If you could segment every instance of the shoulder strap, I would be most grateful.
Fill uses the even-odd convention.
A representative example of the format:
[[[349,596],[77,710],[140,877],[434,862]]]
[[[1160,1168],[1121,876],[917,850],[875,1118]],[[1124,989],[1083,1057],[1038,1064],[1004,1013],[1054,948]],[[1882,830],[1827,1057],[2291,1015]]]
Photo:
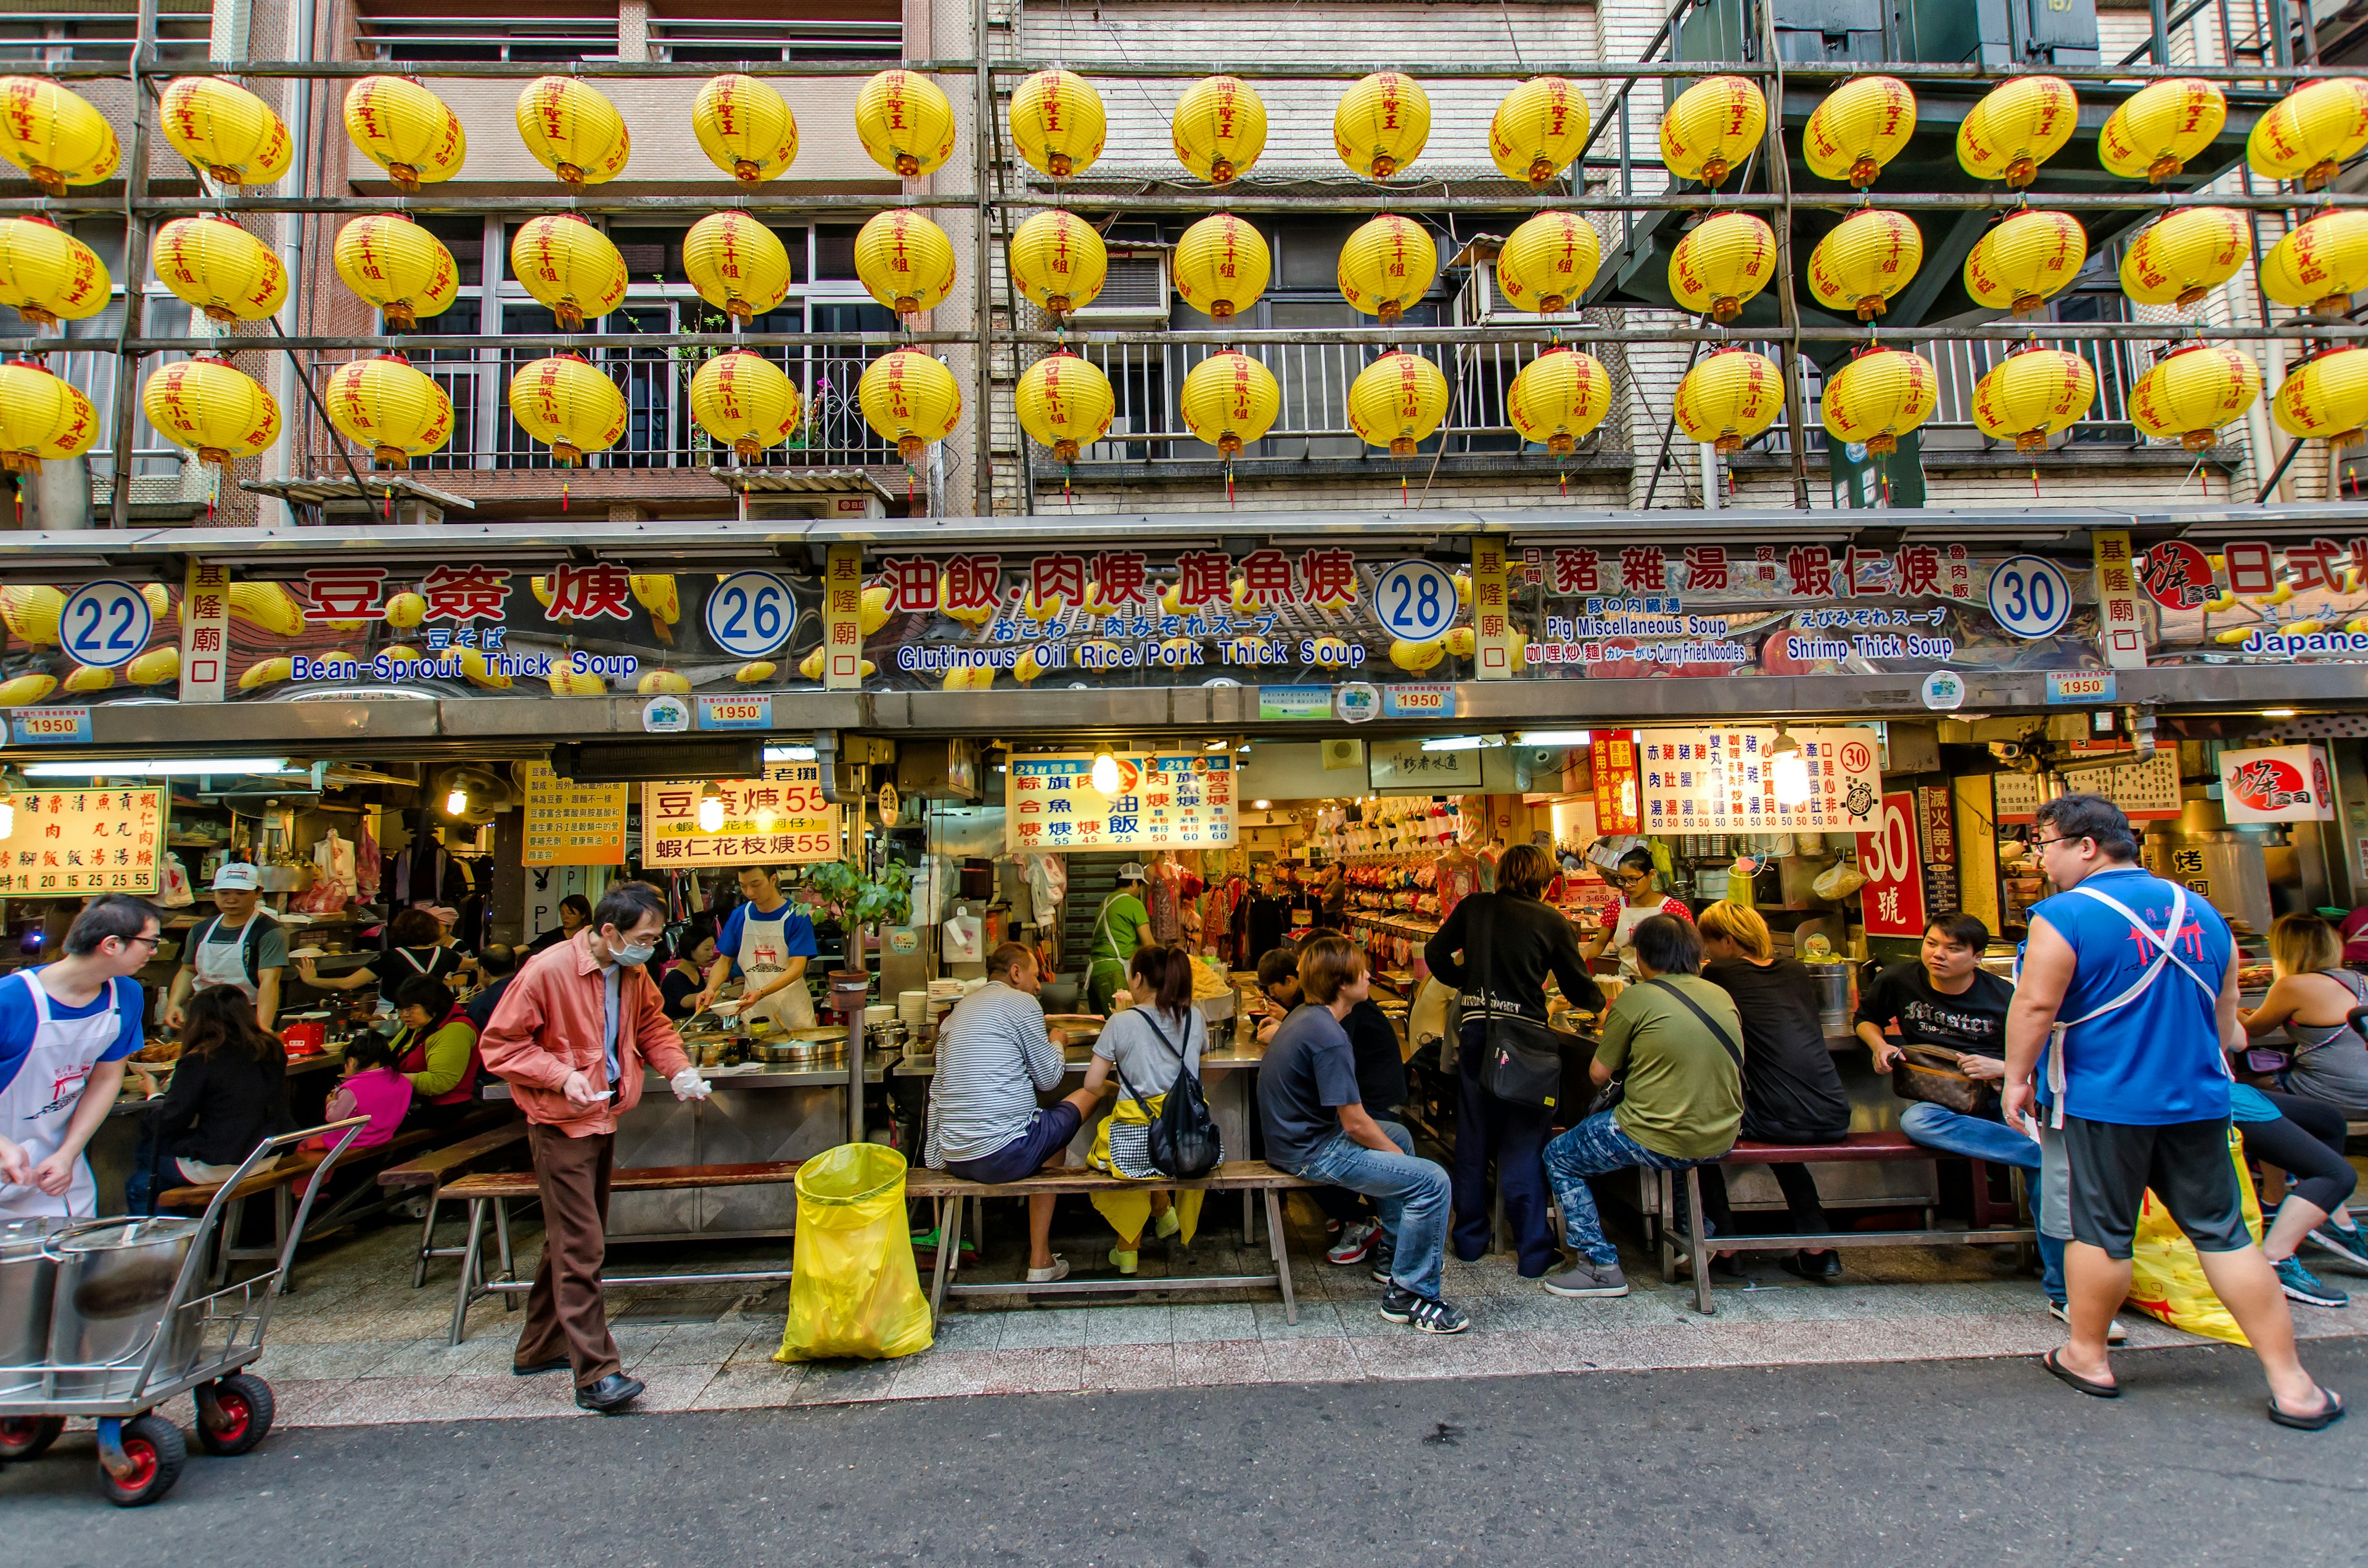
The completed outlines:
[[[2157,958],[2131,988],[2102,1007],[2071,1023],[2084,1022],[2132,1002],[2152,983],[2166,962],[2178,966],[2215,1005],[2219,992],[2208,983],[2175,951],[2174,943],[2186,922],[2188,889],[2173,882],[2174,897],[2167,930],[2157,934],[2145,921],[2118,900],[2082,882],[2072,890],[2107,906],[2124,919],[2157,950]]]
[[[1698,1017],[1725,1049],[1740,1070],[1744,1064],[1743,1055],[1737,1045],[1732,1041],[1724,1029],[1701,1006],[1664,977],[1656,976],[1646,983],[1675,997]]]

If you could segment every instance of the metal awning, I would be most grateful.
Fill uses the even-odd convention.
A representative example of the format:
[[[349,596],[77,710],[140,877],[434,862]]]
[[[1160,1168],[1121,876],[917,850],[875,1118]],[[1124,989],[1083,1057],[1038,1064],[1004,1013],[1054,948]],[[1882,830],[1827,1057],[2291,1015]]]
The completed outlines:
[[[749,494],[862,494],[886,503],[895,499],[871,472],[861,469],[802,470],[712,466],[708,472],[726,488]]]
[[[240,488],[252,493],[271,496],[290,504],[319,506],[332,501],[360,501],[376,506],[391,494],[400,499],[417,498],[450,510],[473,510],[476,504],[472,500],[419,483],[400,472],[374,474],[358,487],[353,478],[345,476],[280,481],[242,481]]]

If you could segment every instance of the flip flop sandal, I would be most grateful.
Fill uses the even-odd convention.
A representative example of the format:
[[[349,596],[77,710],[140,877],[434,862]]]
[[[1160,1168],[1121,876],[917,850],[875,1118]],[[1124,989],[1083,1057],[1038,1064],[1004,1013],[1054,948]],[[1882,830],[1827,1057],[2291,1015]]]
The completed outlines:
[[[2345,1407],[2339,1396],[2322,1387],[2318,1390],[2326,1401],[2326,1407],[2315,1415],[2305,1416],[2292,1415],[2283,1410],[2273,1397],[2268,1402],[2267,1412],[2270,1419],[2275,1424],[2303,1431],[2320,1431],[2340,1420],[2345,1413]]]
[[[2056,1358],[2057,1353],[2052,1350],[2044,1354],[2042,1359],[2044,1368],[2059,1380],[2085,1394],[2102,1399],[2119,1398],[2121,1392],[2117,1384],[2100,1382],[2085,1378],[2063,1366]],[[2282,1419],[2276,1411],[2272,1401],[2272,1419]],[[2302,1424],[2295,1418],[2284,1417],[2290,1424]]]

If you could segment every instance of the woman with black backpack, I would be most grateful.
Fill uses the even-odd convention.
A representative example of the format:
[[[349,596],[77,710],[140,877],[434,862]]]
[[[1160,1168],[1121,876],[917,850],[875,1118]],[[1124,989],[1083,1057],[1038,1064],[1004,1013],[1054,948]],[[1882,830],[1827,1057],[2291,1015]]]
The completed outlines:
[[[1204,1174],[1217,1152],[1199,1083],[1201,1058],[1209,1046],[1208,1026],[1192,1001],[1191,959],[1180,946],[1150,946],[1133,952],[1128,990],[1121,994],[1135,1004],[1110,1017],[1095,1045],[1084,1088],[1095,1095],[1115,1078],[1119,1099],[1097,1134],[1089,1160],[1098,1169],[1137,1181]],[[1147,1224],[1162,1238],[1180,1234],[1188,1246],[1196,1232],[1203,1194],[1194,1189],[1177,1195],[1164,1188],[1146,1187],[1091,1194],[1091,1200],[1120,1238],[1109,1256],[1121,1275],[1135,1274],[1141,1238]],[[1166,1169],[1159,1155],[1176,1159],[1178,1146],[1196,1169]],[[1187,1097],[1170,1115],[1169,1101],[1179,1093]]]

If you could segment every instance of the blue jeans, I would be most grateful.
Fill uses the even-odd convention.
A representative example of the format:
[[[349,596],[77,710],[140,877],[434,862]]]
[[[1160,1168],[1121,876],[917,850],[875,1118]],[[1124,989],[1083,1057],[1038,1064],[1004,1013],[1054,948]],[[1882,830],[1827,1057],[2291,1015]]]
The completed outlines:
[[[2006,1123],[1965,1115],[1928,1102],[1910,1104],[1900,1117],[1901,1131],[1915,1142],[1947,1153],[2018,1167],[2029,1173],[2030,1199],[2034,1217],[2041,1211],[2043,1173],[2041,1145]],[[2067,1300],[2064,1277],[2064,1241],[2048,1235],[2042,1228],[2037,1244],[2043,1266],[2043,1290],[2051,1301],[2060,1305]]]
[[[1617,1249],[1604,1238],[1599,1210],[1586,1178],[1626,1168],[1679,1171],[1708,1162],[1675,1158],[1654,1152],[1636,1142],[1619,1128],[1611,1110],[1586,1119],[1544,1146],[1544,1168],[1562,1212],[1567,1246],[1599,1265],[1616,1265]]]
[[[1336,1132],[1293,1174],[1372,1198],[1382,1227],[1393,1244],[1392,1279],[1394,1283],[1422,1297],[1437,1299],[1440,1287],[1443,1250],[1451,1209],[1451,1183],[1447,1172],[1432,1161],[1414,1156],[1412,1134],[1395,1121],[1376,1124],[1403,1153],[1388,1153],[1363,1147],[1342,1132]]]

